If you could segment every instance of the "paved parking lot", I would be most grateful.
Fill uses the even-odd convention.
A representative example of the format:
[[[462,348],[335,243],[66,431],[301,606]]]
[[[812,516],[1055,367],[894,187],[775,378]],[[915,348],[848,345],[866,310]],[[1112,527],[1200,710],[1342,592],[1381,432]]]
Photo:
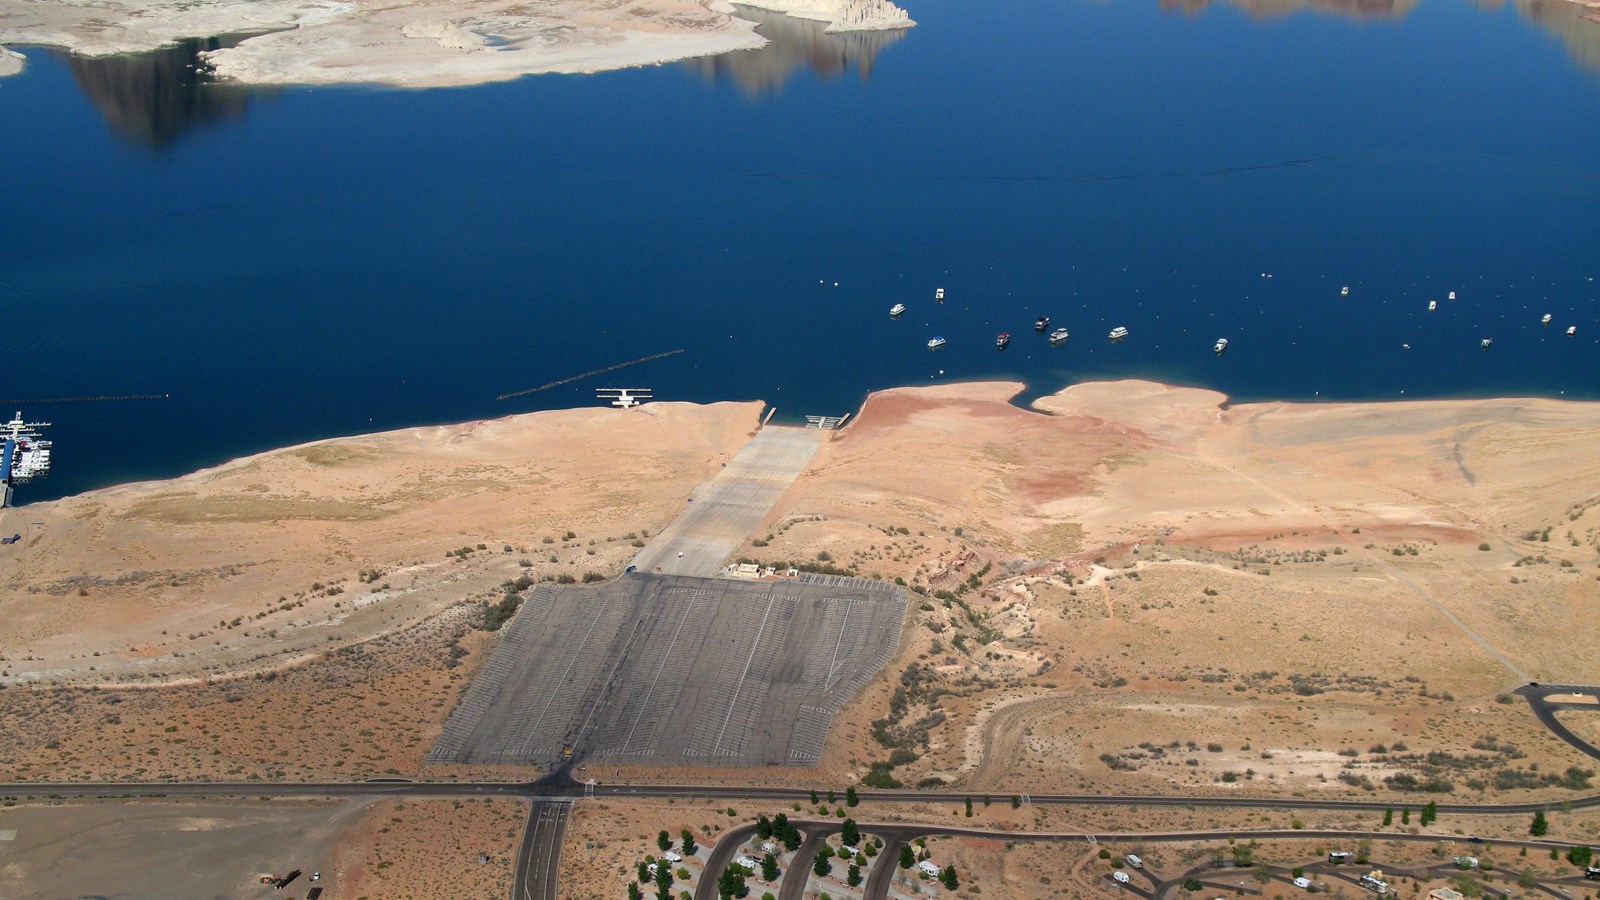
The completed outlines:
[[[658,765],[815,765],[834,713],[894,656],[905,611],[905,595],[898,587],[868,580],[819,576],[772,582],[640,574],[597,587],[539,587],[508,627],[505,637],[447,724],[429,758],[429,762],[555,764],[570,759]]]

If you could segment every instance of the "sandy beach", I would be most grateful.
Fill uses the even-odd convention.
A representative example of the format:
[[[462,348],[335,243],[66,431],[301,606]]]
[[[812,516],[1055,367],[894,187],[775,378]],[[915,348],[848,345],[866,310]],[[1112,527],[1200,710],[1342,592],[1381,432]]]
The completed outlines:
[[[25,58],[22,54],[0,47],[0,77],[19,74],[23,70],[25,63]]]

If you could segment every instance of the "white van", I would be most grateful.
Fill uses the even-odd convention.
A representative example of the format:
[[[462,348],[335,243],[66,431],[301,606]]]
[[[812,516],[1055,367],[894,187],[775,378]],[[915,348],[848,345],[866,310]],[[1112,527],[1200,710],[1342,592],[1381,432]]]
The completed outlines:
[[[1132,854],[1125,854],[1124,859],[1126,864],[1136,869],[1142,868],[1142,860],[1139,856]]]

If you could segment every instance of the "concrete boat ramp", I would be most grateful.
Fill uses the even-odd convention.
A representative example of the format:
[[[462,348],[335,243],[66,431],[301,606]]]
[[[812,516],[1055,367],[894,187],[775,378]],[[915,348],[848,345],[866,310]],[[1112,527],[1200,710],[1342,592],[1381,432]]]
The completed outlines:
[[[684,510],[631,561],[640,573],[710,577],[719,574],[734,551],[761,523],[817,451],[824,430],[768,426],[759,431],[716,476],[699,486]]]
[[[824,432],[814,429],[764,427],[717,475],[697,488],[690,503],[633,561],[635,572],[593,587],[543,585],[528,598],[427,756],[433,763],[509,763],[557,767],[587,760],[647,765],[800,766],[817,764],[834,714],[893,659],[907,605],[903,589],[873,580],[810,575],[776,582],[715,578],[735,550],[761,523],[816,452]]]

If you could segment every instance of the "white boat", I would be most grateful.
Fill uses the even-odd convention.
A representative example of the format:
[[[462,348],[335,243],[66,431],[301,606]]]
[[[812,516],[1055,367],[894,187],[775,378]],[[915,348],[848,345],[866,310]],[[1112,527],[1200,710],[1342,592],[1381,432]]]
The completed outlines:
[[[942,347],[947,343],[946,339],[941,336],[936,336],[927,342],[928,349],[938,349]]]
[[[901,316],[906,310],[904,303],[897,303],[890,309],[889,314],[893,317]]]
[[[1219,338],[1214,345],[1214,352],[1217,354],[1223,354],[1227,349],[1229,342],[1227,338]]]
[[[1489,349],[1493,344],[1492,338],[1486,337],[1480,341],[1480,346],[1484,349]]]
[[[1436,311],[1437,307],[1437,301],[1429,301],[1428,306],[1428,311]]]
[[[1547,313],[1541,319],[1541,325],[1548,325],[1552,320],[1552,315]]]
[[[942,288],[937,288],[936,291],[935,298],[937,302],[943,302],[945,298],[945,290]]]
[[[1341,296],[1348,296],[1350,292],[1349,286],[1343,286],[1341,289]]]
[[[1449,291],[1447,297],[1448,300],[1454,302],[1457,298],[1456,291]]]
[[[1049,334],[1049,340],[1053,343],[1059,343],[1067,340],[1070,336],[1069,330],[1063,327],[1056,329]]]
[[[1567,336],[1576,336],[1576,326],[1569,326],[1565,332]]]
[[[1110,331],[1109,335],[1109,339],[1113,341],[1120,341],[1126,338],[1129,333],[1127,328],[1122,326],[1117,326]]]

